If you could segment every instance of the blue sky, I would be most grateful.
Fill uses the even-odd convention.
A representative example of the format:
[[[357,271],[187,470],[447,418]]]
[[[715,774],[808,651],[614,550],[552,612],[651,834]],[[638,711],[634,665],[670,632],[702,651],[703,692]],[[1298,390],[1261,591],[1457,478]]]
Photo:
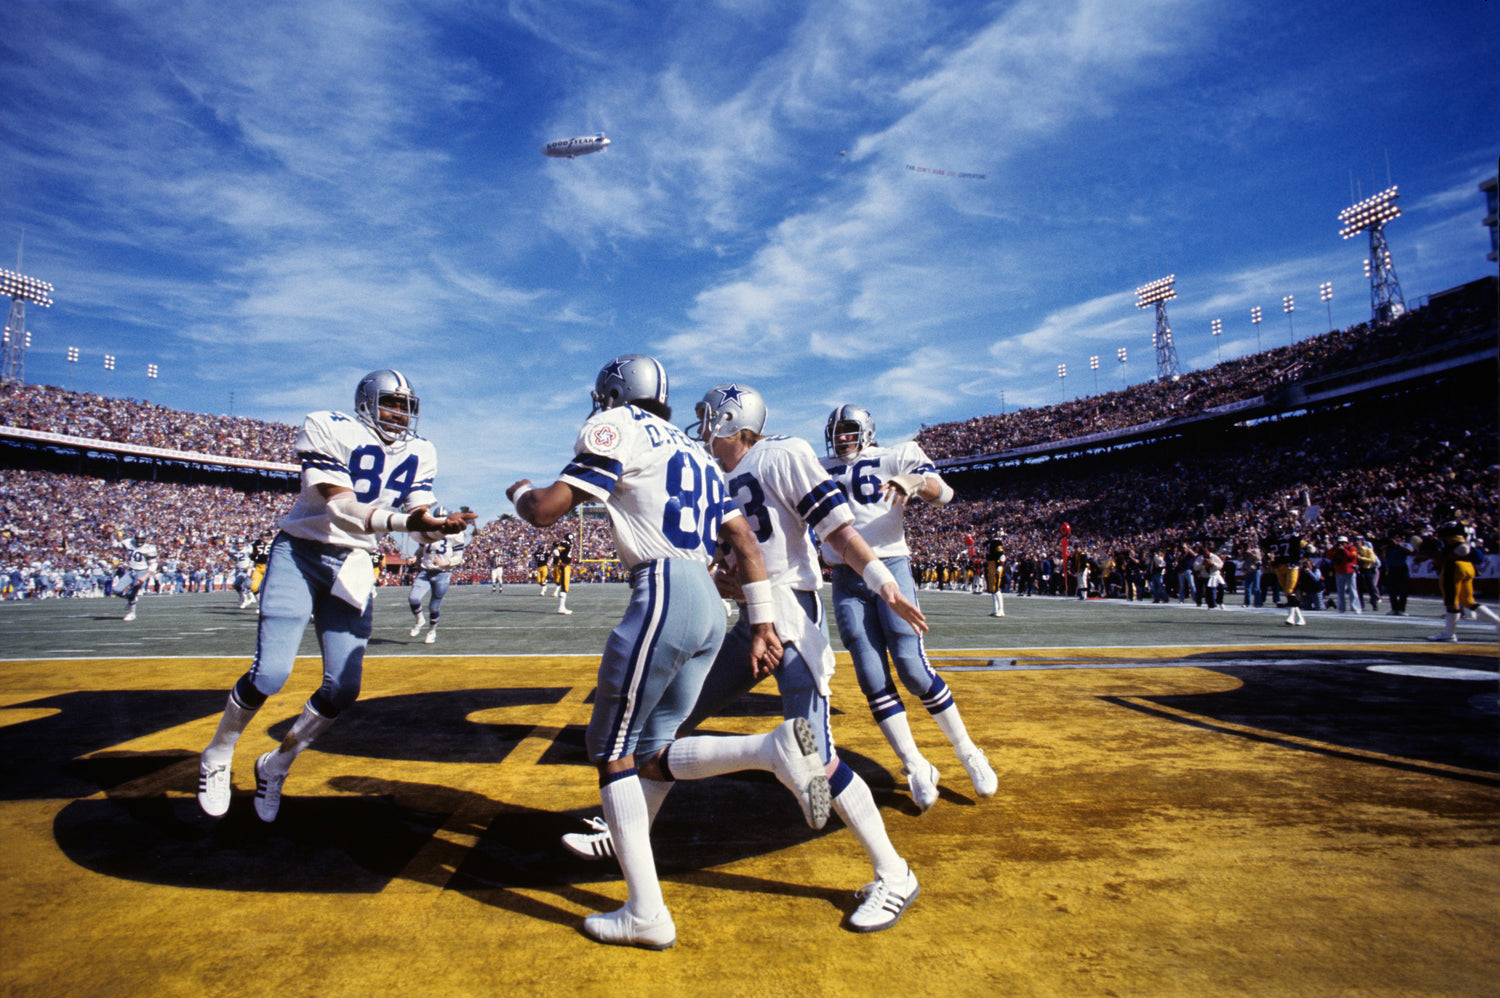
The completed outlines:
[[[1500,155],[1500,2],[1239,4],[1217,0],[1003,0],[994,3],[549,0],[490,2],[8,2],[0,8],[0,262],[11,267],[24,231],[23,271],[55,284],[54,307],[28,310],[27,379],[223,413],[296,423],[310,409],[350,407],[355,381],[373,367],[399,367],[423,396],[422,430],[440,448],[439,498],[492,516],[510,510],[502,489],[518,476],[550,481],[569,456],[597,369],[619,352],[652,352],[669,368],[679,424],[712,383],[740,379],[766,395],[773,429],[820,440],[828,410],[843,400],[867,404],[889,443],[930,422],[1037,405],[1095,392],[1089,357],[1099,355],[1101,392],[1152,377],[1152,314],[1134,308],[1135,287],[1174,272],[1180,297],[1167,307],[1185,369],[1255,349],[1250,307],[1262,306],[1265,346],[1288,341],[1282,296],[1295,295],[1297,337],[1329,327],[1317,287],[1332,282],[1334,326],[1369,317],[1364,240],[1338,238],[1338,211],[1394,181],[1406,213],[1386,229],[1407,301],[1492,273],[1479,184]],[[542,157],[545,141],[604,129],[610,151],[570,161]]]

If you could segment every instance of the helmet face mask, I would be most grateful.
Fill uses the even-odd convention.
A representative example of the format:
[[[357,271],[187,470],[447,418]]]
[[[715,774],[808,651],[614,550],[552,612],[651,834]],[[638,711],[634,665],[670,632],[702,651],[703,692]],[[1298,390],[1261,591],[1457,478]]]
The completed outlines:
[[[698,419],[696,434],[700,440],[708,444],[715,438],[731,437],[746,429],[758,434],[762,433],[767,419],[767,411],[763,398],[757,390],[743,385],[724,383],[711,388],[695,406],[695,414]]]
[[[640,354],[628,354],[614,358],[599,371],[591,397],[593,404],[591,415],[640,400],[653,400],[664,406],[668,405],[669,385],[665,370],[654,358]]]
[[[389,443],[416,432],[420,402],[409,382],[400,372],[388,369],[371,372],[360,381],[355,394],[356,416],[384,441]]]
[[[875,423],[872,414],[864,407],[852,404],[843,404],[833,410],[828,419],[825,430],[825,443],[828,456],[841,460],[851,460],[865,449],[875,445]]]

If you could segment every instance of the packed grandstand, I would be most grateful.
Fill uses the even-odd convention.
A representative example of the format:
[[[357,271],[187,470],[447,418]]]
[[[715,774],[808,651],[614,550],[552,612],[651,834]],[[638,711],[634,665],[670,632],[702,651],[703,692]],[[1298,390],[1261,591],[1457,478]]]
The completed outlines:
[[[923,427],[917,438],[958,493],[943,509],[916,503],[907,520],[915,567],[930,578],[965,580],[986,534],[1002,532],[1012,565],[1051,563],[1067,523],[1073,557],[1089,559],[1100,594],[1122,592],[1127,567],[1207,543],[1235,564],[1290,514],[1301,516],[1314,547],[1341,533],[1379,539],[1422,535],[1439,505],[1452,505],[1473,523],[1484,551],[1500,550],[1495,278],[1454,289],[1384,326],[1361,325],[1220,363],[1212,368],[1055,405]],[[161,554],[161,591],[212,589],[230,584],[232,547],[273,529],[295,491],[295,427],[248,419],[181,412],[142,402],[14,382],[0,386],[0,584],[9,596],[103,592],[121,558],[120,534],[147,525]],[[536,554],[562,535],[562,525],[544,531],[505,515],[478,529],[456,582],[487,582],[496,563],[513,582],[533,574]],[[607,523],[598,516],[568,520],[577,582],[620,579]],[[387,540],[384,583],[400,584],[405,560]],[[1069,576],[1059,567],[1053,587],[1065,591]]]

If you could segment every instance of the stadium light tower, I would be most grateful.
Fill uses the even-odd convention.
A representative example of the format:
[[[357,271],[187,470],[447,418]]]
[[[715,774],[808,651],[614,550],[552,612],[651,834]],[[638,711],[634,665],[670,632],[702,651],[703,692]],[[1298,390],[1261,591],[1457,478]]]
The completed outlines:
[[[3,370],[0,370],[0,383],[24,382],[24,367],[25,351],[30,341],[30,335],[25,329],[25,306],[29,302],[45,307],[51,307],[53,286],[49,283],[8,270],[0,269],[0,293],[11,299],[8,319],[5,325]]]
[[[1289,340],[1291,345],[1295,345],[1295,336],[1292,316],[1294,311],[1294,296],[1288,295],[1283,298],[1283,312],[1288,315],[1289,327]]]
[[[1332,287],[1331,282],[1324,282],[1320,284],[1320,298],[1325,304],[1327,310],[1329,325],[1329,331],[1333,330],[1331,314]]]
[[[1251,320],[1255,327],[1257,342],[1257,352],[1261,351],[1260,329],[1260,325],[1262,321],[1262,308],[1258,306],[1251,309]]]
[[[1057,370],[1058,375],[1063,391],[1063,398],[1066,399],[1066,385],[1065,381],[1067,372],[1066,368],[1066,364],[1059,364]]]
[[[1213,319],[1211,325],[1211,329],[1216,348],[1216,359],[1218,363],[1222,362],[1221,346],[1222,319]]]
[[[1095,390],[1097,396],[1099,393],[1098,376],[1099,364],[1099,357],[1093,354],[1090,358],[1090,369],[1094,372]]]
[[[1125,375],[1124,370],[1127,358],[1127,349],[1123,346],[1117,349],[1117,359],[1120,366],[1120,370],[1122,378],[1122,387],[1125,387]]]
[[[1137,308],[1155,307],[1156,332],[1153,338],[1157,365],[1158,380],[1176,379],[1180,373],[1175,349],[1172,343],[1164,302],[1175,298],[1175,274],[1137,288]]]
[[[1393,186],[1338,213],[1341,226],[1340,234],[1345,240],[1365,231],[1369,233],[1369,257],[1366,262],[1371,288],[1372,321],[1377,324],[1388,322],[1405,313],[1406,308],[1384,232],[1385,225],[1402,214],[1395,202],[1399,196],[1397,187]]]

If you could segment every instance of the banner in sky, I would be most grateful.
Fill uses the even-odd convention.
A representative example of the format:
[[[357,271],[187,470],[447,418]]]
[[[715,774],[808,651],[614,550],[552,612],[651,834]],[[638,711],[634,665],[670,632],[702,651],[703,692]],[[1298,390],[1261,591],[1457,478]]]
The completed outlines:
[[[978,173],[953,171],[944,169],[907,164],[906,169],[911,172],[935,176],[951,177],[956,179],[987,180],[987,175]]]

